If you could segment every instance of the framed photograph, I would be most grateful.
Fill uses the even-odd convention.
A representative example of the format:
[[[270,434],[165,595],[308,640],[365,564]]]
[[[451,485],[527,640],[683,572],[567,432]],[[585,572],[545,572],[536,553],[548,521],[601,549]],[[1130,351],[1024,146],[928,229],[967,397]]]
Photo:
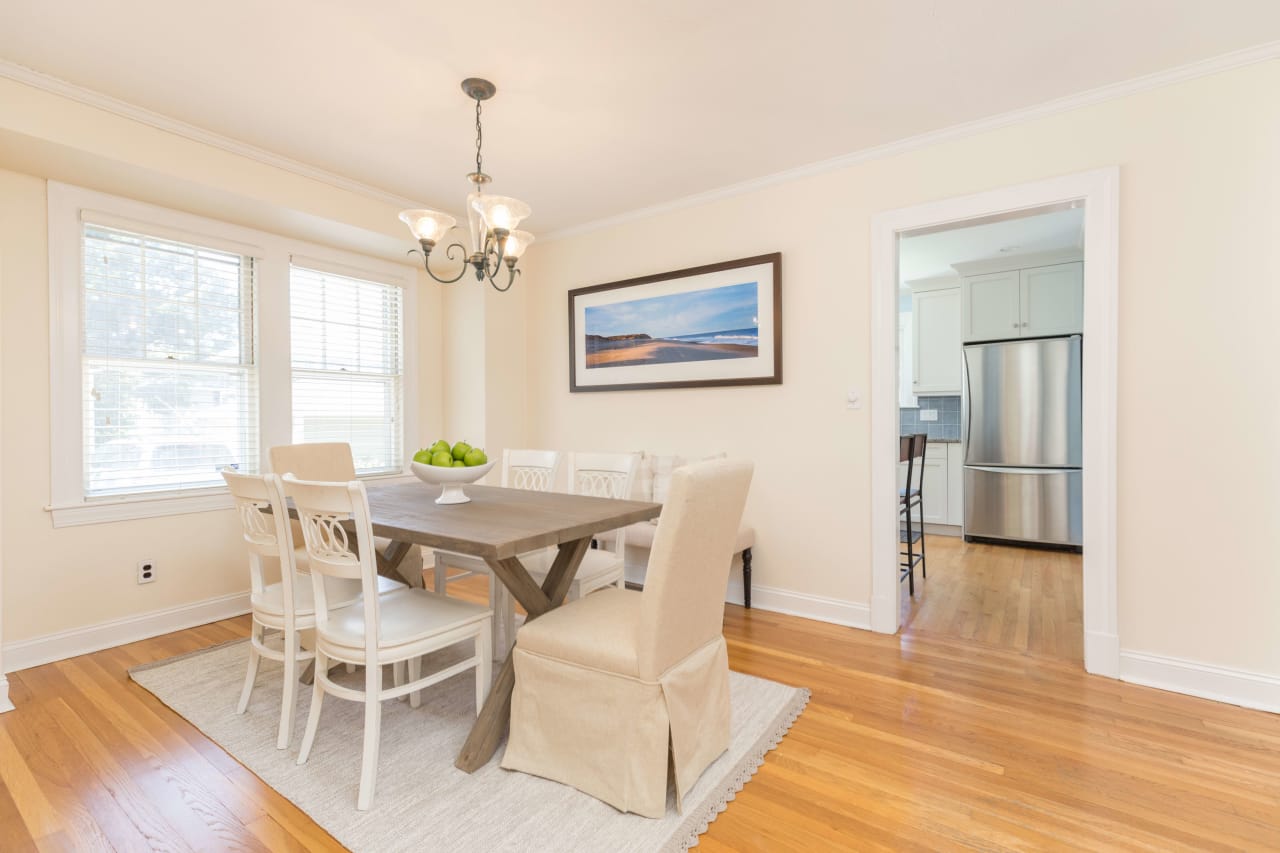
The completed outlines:
[[[781,254],[776,253],[571,290],[569,295],[570,392],[767,384],[782,383],[781,292]]]

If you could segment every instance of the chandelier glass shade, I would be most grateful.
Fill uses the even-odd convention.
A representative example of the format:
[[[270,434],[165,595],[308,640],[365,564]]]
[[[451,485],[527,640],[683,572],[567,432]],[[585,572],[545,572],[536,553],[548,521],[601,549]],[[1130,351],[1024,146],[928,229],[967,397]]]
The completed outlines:
[[[484,193],[482,188],[493,179],[482,171],[482,147],[481,104],[497,91],[491,82],[476,78],[468,78],[462,82],[462,90],[476,102],[476,170],[465,177],[474,187],[466,199],[466,213],[471,246],[470,254],[460,243],[451,243],[446,250],[446,256],[452,260],[465,262],[457,275],[451,278],[442,278],[430,268],[430,254],[436,246],[457,224],[457,219],[448,213],[427,209],[403,210],[398,216],[408,227],[421,248],[410,252],[422,254],[425,271],[434,279],[443,283],[453,283],[464,277],[468,266],[473,269],[477,280],[487,280],[498,291],[508,291],[520,271],[515,266],[534,238],[532,234],[518,229],[519,224],[532,213],[530,207],[519,199]],[[504,284],[498,283],[504,265],[507,272]]]

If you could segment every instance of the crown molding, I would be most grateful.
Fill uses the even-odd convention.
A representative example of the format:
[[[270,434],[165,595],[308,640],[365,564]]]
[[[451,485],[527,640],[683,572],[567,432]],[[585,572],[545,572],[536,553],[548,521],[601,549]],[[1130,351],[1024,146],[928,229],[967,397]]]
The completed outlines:
[[[7,60],[0,59],[0,78],[4,78],[191,140],[358,195],[380,201],[402,209],[424,207],[422,203],[379,188],[272,152],[149,110],[96,91],[85,88]]]
[[[741,182],[557,230],[538,238],[542,244],[754,192],[768,187],[847,168],[860,163],[894,156],[911,151],[1050,116],[1258,63],[1280,58],[1280,40],[1202,60],[1000,114],[955,125]]]

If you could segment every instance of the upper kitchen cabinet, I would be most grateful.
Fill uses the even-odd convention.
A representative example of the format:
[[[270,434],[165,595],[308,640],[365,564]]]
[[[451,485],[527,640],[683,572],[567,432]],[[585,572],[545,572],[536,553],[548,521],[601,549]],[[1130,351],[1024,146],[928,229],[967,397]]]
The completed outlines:
[[[1052,253],[953,265],[963,277],[961,289],[962,336],[965,343],[1026,337],[1038,337],[1081,333],[1083,326],[1083,264],[1078,252]]]
[[[962,359],[961,327],[961,293],[958,280],[953,279],[941,286],[936,282],[912,284],[912,393],[916,395],[959,395],[961,391]]]

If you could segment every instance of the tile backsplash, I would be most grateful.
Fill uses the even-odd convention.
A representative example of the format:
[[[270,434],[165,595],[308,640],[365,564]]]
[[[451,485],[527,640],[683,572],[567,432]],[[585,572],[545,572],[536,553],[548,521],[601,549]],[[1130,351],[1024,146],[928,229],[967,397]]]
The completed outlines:
[[[931,439],[946,439],[959,440],[961,436],[960,414],[961,415],[960,396],[921,396],[917,398],[918,408],[900,408],[900,434],[911,434],[923,432]],[[921,421],[918,414],[925,410],[933,410],[937,412],[937,421]]]

